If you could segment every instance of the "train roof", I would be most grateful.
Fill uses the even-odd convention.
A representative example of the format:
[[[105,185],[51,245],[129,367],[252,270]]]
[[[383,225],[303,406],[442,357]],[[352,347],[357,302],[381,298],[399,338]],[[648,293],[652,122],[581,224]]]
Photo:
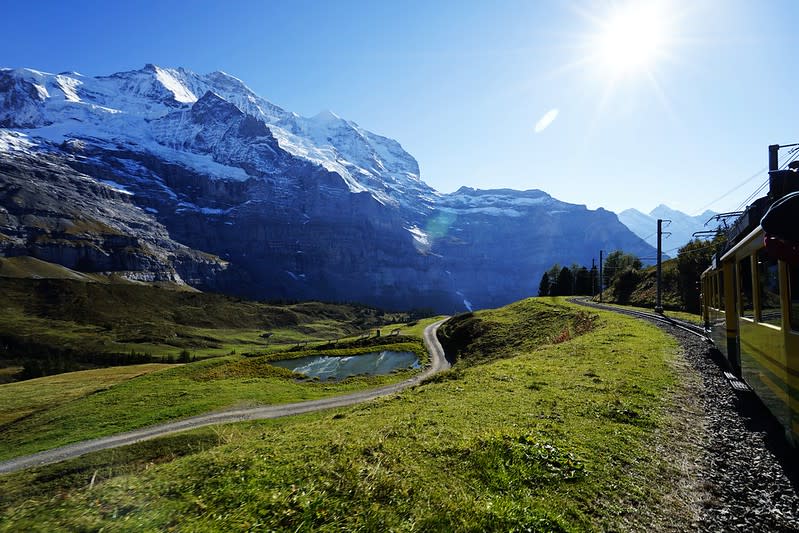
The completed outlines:
[[[730,250],[760,226],[761,220],[773,203],[790,193],[799,191],[799,173],[792,169],[774,170],[769,172],[769,192],[766,196],[759,198],[749,205],[743,213],[730,225],[725,229],[726,242],[717,252],[714,258],[714,265]]]

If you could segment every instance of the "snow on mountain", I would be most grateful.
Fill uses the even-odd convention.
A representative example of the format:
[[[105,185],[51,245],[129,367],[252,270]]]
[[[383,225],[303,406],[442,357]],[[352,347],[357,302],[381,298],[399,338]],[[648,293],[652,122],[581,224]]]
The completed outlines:
[[[147,64],[143,69],[90,78],[76,73],[52,74],[29,69],[0,69],[0,127],[24,129],[31,137],[40,136],[55,142],[76,138],[100,139],[126,144],[198,170],[208,168],[207,154],[216,162],[235,169],[222,172],[220,176],[244,178],[239,169],[244,169],[247,176],[257,177],[262,173],[269,173],[267,159],[257,160],[257,150],[249,152],[252,159],[221,157],[235,147],[218,144],[231,139],[225,121],[234,110],[264,123],[259,134],[267,138],[260,148],[279,149],[339,175],[351,192],[367,192],[383,204],[396,205],[407,201],[409,191],[432,200],[437,194],[420,180],[418,163],[396,141],[370,132],[329,112],[307,118],[288,112],[258,96],[240,80],[223,72],[200,75],[182,68],[174,69]],[[215,111],[221,111],[223,101],[229,107],[216,121],[216,126],[225,130],[213,132],[211,125],[194,120],[215,96],[218,101],[214,103]],[[185,152],[196,153],[200,156],[194,163]],[[424,206],[415,205],[417,211],[424,211]],[[253,122],[251,132],[258,130]],[[184,154],[177,157],[175,149]]]
[[[554,264],[590,263],[598,250],[622,249],[645,257],[653,251],[607,211],[559,201],[540,190],[480,190],[464,187],[451,194],[440,194],[421,180],[418,163],[397,141],[371,132],[327,110],[309,118],[284,110],[254,93],[239,79],[220,71],[202,75],[183,69],[147,65],[142,69],[94,77],[72,72],[52,74],[29,69],[0,69],[0,181],[22,185],[0,188],[0,255],[30,255],[87,271],[125,271],[136,279],[182,279],[199,288],[258,298],[315,299],[357,301],[390,308],[432,307],[444,312],[501,305],[536,293],[540,275]]]
[[[693,239],[692,233],[696,232],[715,229],[716,225],[712,221],[705,225],[716,213],[709,210],[697,216],[691,216],[662,204],[653,209],[648,215],[635,209],[628,209],[618,214],[618,219],[634,233],[653,246],[657,246],[657,219],[664,220],[663,231],[672,234],[663,238],[663,249],[674,249],[682,246]]]

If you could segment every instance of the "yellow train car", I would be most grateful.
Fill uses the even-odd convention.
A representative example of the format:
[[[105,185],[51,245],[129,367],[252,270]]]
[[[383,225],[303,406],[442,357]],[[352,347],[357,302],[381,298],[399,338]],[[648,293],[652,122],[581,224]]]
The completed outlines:
[[[772,197],[763,199],[743,216],[732,233],[731,247],[715,257],[712,265],[702,274],[702,298],[705,327],[708,336],[723,355],[731,368],[757,395],[785,429],[788,439],[795,445],[799,445],[799,266],[775,258],[766,249],[764,242],[766,234],[758,223],[763,212],[774,201]]]

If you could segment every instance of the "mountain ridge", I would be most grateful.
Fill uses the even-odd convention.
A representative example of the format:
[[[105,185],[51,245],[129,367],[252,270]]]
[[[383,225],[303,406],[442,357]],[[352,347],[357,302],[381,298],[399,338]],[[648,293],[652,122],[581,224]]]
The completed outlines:
[[[715,224],[706,225],[708,221],[718,213],[706,209],[701,215],[692,216],[671,208],[662,203],[646,214],[634,208],[626,209],[618,214],[619,221],[652,246],[657,246],[657,219],[664,219],[663,232],[672,234],[664,237],[664,248],[673,248],[682,246],[692,240],[695,232],[715,229]]]
[[[648,256],[652,250],[607,211],[559,201],[541,190],[482,190],[463,187],[454,193],[441,194],[421,180],[418,163],[397,141],[371,132],[328,111],[306,118],[285,110],[256,95],[241,80],[219,71],[204,75],[148,64],[143,69],[93,77],[71,74],[50,74],[29,69],[0,69],[0,158],[10,168],[32,166],[24,160],[49,157],[58,163],[49,179],[54,183],[73,183],[72,171],[111,190],[108,194],[125,203],[101,205],[98,212],[138,208],[143,219],[134,249],[156,239],[151,233],[161,226],[173,242],[216,258],[220,267],[207,276],[189,276],[201,288],[260,298],[355,300],[391,308],[431,306],[443,311],[500,305],[536,292],[538,276],[554,262],[590,261],[595,249],[621,249]],[[8,192],[0,201],[9,215],[0,219],[0,234],[15,233],[14,239],[0,239],[0,255],[36,255],[35,240],[58,232],[58,220],[74,220],[54,198],[12,213],[5,206],[15,198]],[[87,234],[61,244],[73,247],[67,267],[99,268],[89,251],[98,246],[104,255],[116,257],[119,270],[129,268],[125,248]],[[39,230],[25,226],[33,211],[52,211]],[[158,270],[175,271],[173,254],[158,255]],[[6,177],[17,188],[31,187],[22,180]]]

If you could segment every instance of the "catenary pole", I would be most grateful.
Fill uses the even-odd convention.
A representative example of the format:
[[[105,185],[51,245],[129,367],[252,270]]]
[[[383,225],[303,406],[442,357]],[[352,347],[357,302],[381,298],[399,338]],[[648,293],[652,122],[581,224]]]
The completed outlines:
[[[603,252],[604,251],[600,250],[599,261],[599,302],[602,303],[603,280]]]
[[[662,314],[663,310],[661,297],[662,295],[662,263],[661,259],[662,251],[662,219],[658,219],[657,222],[657,296],[655,310],[657,313]]]

